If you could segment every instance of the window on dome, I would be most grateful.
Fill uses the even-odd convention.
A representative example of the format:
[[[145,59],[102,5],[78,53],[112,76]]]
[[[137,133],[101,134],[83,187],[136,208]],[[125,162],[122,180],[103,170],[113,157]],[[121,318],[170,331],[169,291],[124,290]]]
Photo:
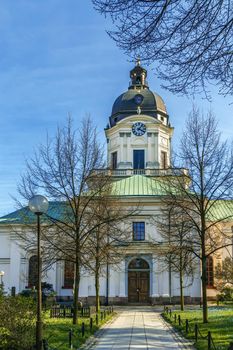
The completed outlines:
[[[133,222],[133,240],[136,241],[141,241],[145,240],[145,222]]]

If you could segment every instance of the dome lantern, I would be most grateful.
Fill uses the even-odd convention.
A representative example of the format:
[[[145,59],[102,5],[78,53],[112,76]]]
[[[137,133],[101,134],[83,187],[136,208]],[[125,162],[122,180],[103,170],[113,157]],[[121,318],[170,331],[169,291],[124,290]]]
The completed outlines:
[[[140,90],[141,89],[148,88],[148,85],[146,80],[147,76],[147,70],[140,66],[140,59],[138,58],[135,66],[130,72],[130,76],[131,80],[130,84],[129,89],[136,89]]]

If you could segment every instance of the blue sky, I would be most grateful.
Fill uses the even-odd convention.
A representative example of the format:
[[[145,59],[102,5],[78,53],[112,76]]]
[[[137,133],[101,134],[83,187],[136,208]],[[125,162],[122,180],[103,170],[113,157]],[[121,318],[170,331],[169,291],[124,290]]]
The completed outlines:
[[[68,113],[72,114],[74,120],[78,123],[86,113],[90,113],[97,125],[101,134],[108,121],[112,105],[116,97],[128,88],[129,76],[129,71],[133,66],[132,60],[121,52],[106,34],[105,30],[111,28],[111,23],[94,11],[91,0],[39,0],[1,0],[0,5],[0,144],[1,149],[0,158],[0,216],[15,210],[15,204],[10,195],[17,196],[17,183],[21,174],[24,170],[25,159],[29,157],[37,145],[44,142],[47,132],[52,136],[58,124],[63,124]],[[156,76],[156,69],[147,66],[148,70],[148,77],[150,88],[160,94],[165,101],[172,123],[175,128],[174,144],[178,142],[186,117],[192,106],[193,100],[185,97],[178,97],[160,88],[160,83]],[[212,104],[199,96],[195,96],[195,102],[204,111],[211,107],[219,121],[219,125],[224,137],[231,138],[233,127],[233,107],[230,103],[232,99],[218,96],[216,88],[212,87]]]

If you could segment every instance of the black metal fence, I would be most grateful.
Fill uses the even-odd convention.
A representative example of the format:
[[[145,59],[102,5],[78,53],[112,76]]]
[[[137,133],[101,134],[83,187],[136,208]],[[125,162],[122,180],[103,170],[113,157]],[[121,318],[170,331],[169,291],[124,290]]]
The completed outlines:
[[[197,323],[193,325],[191,325],[188,319],[182,320],[180,314],[176,315],[178,314],[174,312],[172,312],[172,310],[165,306],[164,307],[164,313],[168,316],[169,316],[171,320],[173,319],[175,324],[179,326],[184,328],[186,335],[190,334],[188,333],[194,333],[194,339],[196,344],[199,339],[206,340],[207,342],[207,349],[210,350],[218,350],[218,349],[215,344],[210,331],[207,331],[207,334],[205,335],[200,331],[199,326]]]
[[[51,307],[50,312],[50,317],[53,318],[69,318],[73,317],[73,306],[61,305],[55,305]],[[80,316],[85,317],[89,317],[96,312],[96,310],[95,306],[84,306],[80,308],[79,311]]]

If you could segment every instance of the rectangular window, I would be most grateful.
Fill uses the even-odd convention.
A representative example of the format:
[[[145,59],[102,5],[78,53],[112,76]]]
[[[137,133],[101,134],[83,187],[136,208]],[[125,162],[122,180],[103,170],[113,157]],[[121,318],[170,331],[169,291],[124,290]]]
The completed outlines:
[[[167,153],[163,151],[161,151],[161,167],[162,169],[166,169],[167,167]]]
[[[111,165],[112,169],[117,169],[117,152],[113,152],[111,155]]]
[[[144,150],[134,150],[133,153],[133,165],[134,169],[144,169],[145,167],[145,154]]]
[[[146,240],[145,239],[145,222],[133,222],[133,240],[138,241]]]
[[[69,261],[65,261],[64,264],[64,288],[68,288],[72,289],[73,288],[74,280],[74,263]]]

